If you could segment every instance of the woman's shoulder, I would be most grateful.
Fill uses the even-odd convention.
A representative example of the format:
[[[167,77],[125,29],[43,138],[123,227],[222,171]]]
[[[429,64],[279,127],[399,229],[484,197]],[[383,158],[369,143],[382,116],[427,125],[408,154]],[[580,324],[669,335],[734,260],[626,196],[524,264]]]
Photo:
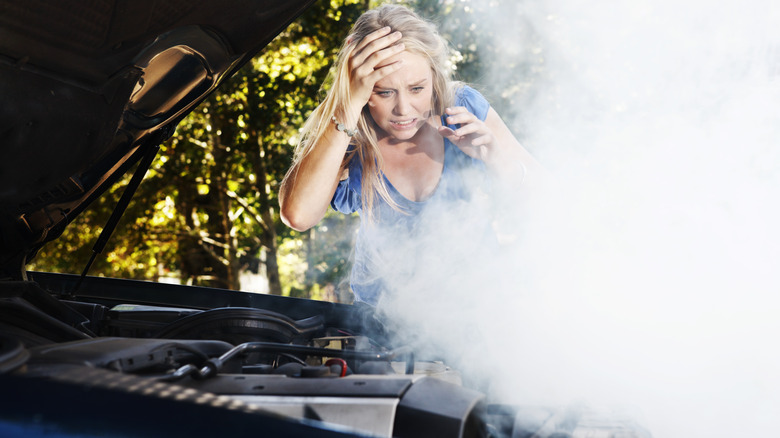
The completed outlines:
[[[455,96],[455,106],[464,106],[481,120],[485,120],[487,116],[490,105],[486,98],[477,90],[468,84],[461,83],[456,85],[454,94]]]

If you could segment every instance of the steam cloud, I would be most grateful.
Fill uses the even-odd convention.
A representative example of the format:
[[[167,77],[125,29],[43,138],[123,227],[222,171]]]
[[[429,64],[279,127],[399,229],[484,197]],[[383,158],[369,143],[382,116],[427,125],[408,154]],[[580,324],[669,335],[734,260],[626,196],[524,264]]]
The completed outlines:
[[[518,101],[519,119],[506,122],[523,128],[522,141],[552,174],[555,183],[533,203],[510,198],[502,209],[520,208],[521,226],[513,244],[498,252],[466,248],[470,269],[452,269],[452,241],[439,242],[442,264],[428,277],[405,278],[386,310],[403,325],[420,330],[436,345],[445,346],[464,371],[485,379],[496,396],[525,404],[562,406],[576,401],[626,411],[658,437],[764,435],[780,431],[780,298],[780,25],[780,7],[770,2],[680,2],[676,1],[592,2],[559,0],[512,2],[478,10],[496,12],[478,17],[477,26],[497,32],[495,44],[527,64],[536,63],[542,71]],[[508,60],[496,60],[495,77],[483,82],[500,85],[508,76]],[[458,222],[460,236],[468,232],[468,223]]]

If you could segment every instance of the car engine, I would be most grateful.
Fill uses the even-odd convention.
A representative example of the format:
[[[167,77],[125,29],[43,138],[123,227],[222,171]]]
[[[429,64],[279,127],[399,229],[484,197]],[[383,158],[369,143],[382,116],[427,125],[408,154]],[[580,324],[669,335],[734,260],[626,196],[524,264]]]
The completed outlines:
[[[282,436],[510,437],[592,436],[596,431],[608,436],[643,436],[635,424],[590,418],[587,410],[511,406],[490,401],[486,395],[463,384],[460,374],[439,360],[429,358],[412,346],[394,346],[367,308],[225,290],[103,278],[87,277],[78,295],[66,294],[79,280],[75,275],[31,273],[32,281],[0,282],[0,382],[15,398],[3,398],[0,432],[17,429],[32,437],[38,423],[57,425],[57,430],[77,430],[80,437],[87,425],[99,434],[116,434],[115,423],[95,424],[96,414],[126,423],[129,418],[147,418],[122,429],[123,436],[149,436],[172,426],[160,412],[178,412],[187,418],[186,424],[176,423],[176,436],[190,429],[194,435],[231,434],[218,419],[221,415],[238,416],[229,427],[251,428],[254,423],[266,430],[283,430]],[[214,307],[202,309],[181,305],[181,300]],[[43,402],[57,404],[53,409],[40,406]],[[149,303],[152,291],[158,303]]]

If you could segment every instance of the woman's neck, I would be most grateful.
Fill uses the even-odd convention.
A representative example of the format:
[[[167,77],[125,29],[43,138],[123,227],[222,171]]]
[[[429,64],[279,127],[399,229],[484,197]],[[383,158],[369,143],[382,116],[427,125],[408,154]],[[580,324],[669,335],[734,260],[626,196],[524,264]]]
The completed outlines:
[[[409,140],[391,142],[387,137],[378,141],[383,163],[381,170],[399,193],[408,199],[414,201],[421,201],[427,199],[435,190],[441,177],[444,161],[444,142],[442,138],[434,127],[427,123]]]

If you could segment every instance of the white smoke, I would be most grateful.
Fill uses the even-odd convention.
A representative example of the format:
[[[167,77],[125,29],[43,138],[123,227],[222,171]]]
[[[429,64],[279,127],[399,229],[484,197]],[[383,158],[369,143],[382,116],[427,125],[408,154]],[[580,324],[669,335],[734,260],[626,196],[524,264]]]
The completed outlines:
[[[555,182],[539,203],[525,207],[515,243],[490,257],[480,253],[468,276],[451,275],[444,288],[402,288],[387,312],[423,331],[436,345],[445,345],[467,373],[481,373],[495,395],[525,404],[565,405],[576,401],[628,410],[657,437],[767,435],[780,429],[780,239],[780,6],[773,2],[584,1],[510,2],[493,7],[495,22],[482,15],[476,26],[497,31],[495,44],[541,68],[525,97],[518,97],[520,119],[509,124],[525,128],[521,138],[551,173]],[[507,77],[508,60],[495,59],[496,83]],[[530,43],[526,26],[532,26],[536,39]],[[519,200],[507,199],[508,205],[522,205]],[[519,52],[510,42],[529,49]],[[418,278],[411,283],[429,284]]]

